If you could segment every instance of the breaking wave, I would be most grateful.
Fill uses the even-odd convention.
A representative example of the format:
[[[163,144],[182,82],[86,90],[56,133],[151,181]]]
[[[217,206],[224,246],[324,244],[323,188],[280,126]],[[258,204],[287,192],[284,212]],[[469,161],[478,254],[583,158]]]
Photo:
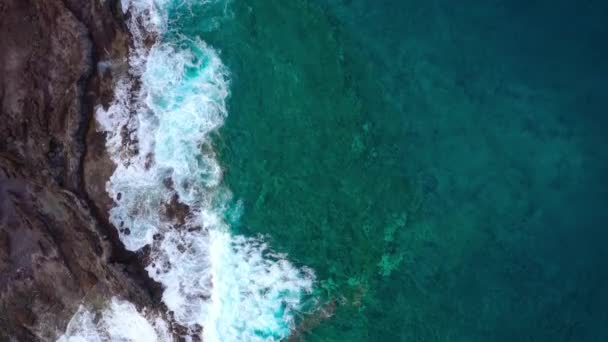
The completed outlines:
[[[295,267],[284,255],[272,253],[262,239],[233,235],[224,217],[231,194],[222,184],[222,170],[212,148],[210,134],[222,125],[227,115],[226,100],[229,95],[229,73],[216,52],[197,36],[172,28],[171,12],[177,9],[189,16],[196,16],[199,9],[218,1],[122,0],[123,9],[128,15],[128,23],[133,39],[129,62],[129,73],[117,81],[114,100],[108,108],[99,108],[96,115],[100,128],[107,133],[107,148],[117,167],[107,184],[107,191],[116,204],[110,211],[110,220],[120,232],[120,237],[127,249],[134,251],[149,246],[148,274],[164,286],[162,299],[170,312],[168,316],[188,329],[188,335],[200,335],[206,341],[275,341],[287,337],[294,327],[296,314],[301,308],[302,298],[313,289],[314,275],[310,269]],[[154,341],[151,337],[161,323],[150,323],[130,305],[113,301],[101,324],[91,324],[86,311],[78,313],[70,324],[72,331],[79,324],[94,332],[105,329],[108,334],[117,326],[111,326],[122,309],[144,334],[124,335],[127,341]],[[161,334],[155,338],[165,340]]]

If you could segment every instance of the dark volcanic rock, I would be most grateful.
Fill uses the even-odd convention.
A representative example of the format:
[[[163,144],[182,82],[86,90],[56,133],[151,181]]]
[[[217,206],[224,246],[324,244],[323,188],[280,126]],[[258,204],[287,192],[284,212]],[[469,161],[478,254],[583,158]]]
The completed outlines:
[[[158,301],[158,286],[149,279],[136,255],[125,250],[119,241],[115,229],[107,223],[107,209],[113,204],[105,192],[105,183],[115,167],[105,153],[104,136],[96,132],[93,117],[94,106],[109,101],[113,95],[111,73],[104,75],[97,67],[97,61],[104,60],[122,61],[127,56],[128,40],[115,1],[85,0],[0,0],[0,341],[53,341],[63,332],[70,317],[87,298],[107,298],[111,295],[121,296],[139,305],[154,306]]]
[[[19,341],[42,340],[54,340],[86,297],[118,295],[140,304],[152,305],[148,292],[133,278],[128,265],[110,263],[112,246],[85,203],[71,192],[41,178],[16,172],[22,167],[18,162],[0,156],[0,286],[0,341],[9,340],[9,336]]]

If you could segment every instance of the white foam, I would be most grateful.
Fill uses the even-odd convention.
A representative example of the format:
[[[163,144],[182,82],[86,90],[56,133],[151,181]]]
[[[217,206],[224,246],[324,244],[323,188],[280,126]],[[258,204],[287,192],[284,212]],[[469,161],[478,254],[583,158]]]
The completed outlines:
[[[172,341],[172,336],[169,330],[168,325],[161,317],[147,317],[145,313],[140,313],[133,304],[116,298],[112,298],[108,306],[100,311],[95,312],[83,306],[81,306],[77,312],[72,318],[68,324],[65,334],[56,341],[61,342],[107,342],[112,341],[135,342],[167,342]]]
[[[293,315],[299,308],[302,291],[311,291],[313,275],[311,270],[298,270],[281,255],[264,255],[268,248],[262,241],[238,236],[232,237],[227,233],[213,230],[210,235],[211,278],[219,284],[212,293],[212,299],[208,314],[202,326],[210,328],[205,333],[205,339],[212,341],[235,341],[239,340],[258,341],[278,340],[288,335],[293,327]]]
[[[222,170],[212,150],[203,146],[209,146],[209,134],[221,126],[226,116],[226,99],[229,94],[228,72],[215,51],[198,38],[177,35],[172,42],[162,37],[168,26],[167,6],[189,5],[189,1],[174,3],[170,0],[129,0],[122,3],[129,8],[129,24],[134,40],[131,53],[129,75],[117,83],[115,99],[108,109],[98,109],[96,116],[102,130],[107,132],[108,150],[117,166],[107,185],[107,191],[117,204],[110,210],[110,220],[120,230],[120,238],[128,249],[135,250],[151,245],[151,262],[147,269],[150,276],[164,285],[163,300],[177,322],[189,328],[192,334],[202,325],[205,341],[273,341],[286,337],[295,324],[294,317],[300,306],[301,297],[312,290],[314,276],[311,270],[295,268],[283,255],[273,255],[262,240],[231,235],[223,213],[229,192],[221,187]],[[170,214],[176,200],[189,208],[189,215],[185,218]],[[157,41],[150,49],[142,42],[150,34],[156,35]],[[133,79],[142,82],[136,93]]]

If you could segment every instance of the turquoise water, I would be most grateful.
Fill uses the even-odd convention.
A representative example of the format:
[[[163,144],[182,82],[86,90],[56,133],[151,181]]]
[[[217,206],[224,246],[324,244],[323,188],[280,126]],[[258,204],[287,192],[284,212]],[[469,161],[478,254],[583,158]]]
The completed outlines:
[[[328,1],[232,1],[228,18],[218,30],[204,34],[205,40],[217,48],[232,78],[227,120],[214,139],[225,175],[225,180],[242,212],[232,229],[246,235],[264,234],[275,250],[288,253],[291,260],[316,270],[317,292],[333,315],[327,320],[321,312],[301,317],[296,337],[308,341],[346,340],[351,341],[514,341],[602,341],[608,338],[606,246],[607,192],[606,83],[608,53],[603,42],[608,32],[608,11],[603,2],[507,1]]]
[[[270,0],[230,1],[122,0],[134,39],[129,64],[129,75],[118,81],[112,106],[98,109],[97,118],[108,139],[108,150],[118,167],[106,187],[116,204],[109,214],[128,250],[149,249],[147,272],[164,287],[162,299],[168,310],[162,319],[117,299],[99,313],[81,307],[62,339],[73,341],[92,335],[95,339],[168,340],[169,323],[181,325],[185,334],[209,341],[608,341],[608,283],[606,222],[608,214],[608,138],[605,133],[608,65],[608,5],[598,1],[473,1]]]
[[[130,326],[124,336],[136,336],[135,321],[147,334],[135,339],[148,341],[156,333],[155,340],[166,341],[168,323],[173,328],[179,325],[181,338],[211,341],[278,341],[289,336],[302,312],[316,303],[313,294],[314,270],[292,264],[284,253],[274,252],[262,237],[238,235],[231,227],[239,208],[231,205],[231,192],[222,181],[222,172],[210,135],[221,127],[227,115],[226,100],[230,92],[230,73],[214,48],[201,39],[204,33],[217,30],[227,13],[225,1],[138,1],[122,3],[128,15],[127,23],[133,38],[129,62],[129,73],[118,80],[113,103],[107,108],[99,108],[95,116],[107,135],[107,147],[117,167],[107,184],[107,191],[116,203],[110,211],[110,220],[119,230],[119,235],[126,248],[135,251],[146,249],[146,271],[163,286],[162,301],[167,310],[162,319],[151,313],[136,310],[133,305],[117,299],[99,310],[97,323],[91,320],[91,309],[84,307],[75,315],[64,338],[71,340],[93,335],[100,341],[119,339],[123,324]]]

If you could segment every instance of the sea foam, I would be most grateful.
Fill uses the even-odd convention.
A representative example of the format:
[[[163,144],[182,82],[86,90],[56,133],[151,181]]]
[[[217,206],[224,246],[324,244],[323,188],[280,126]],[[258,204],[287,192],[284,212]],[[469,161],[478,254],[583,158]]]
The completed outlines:
[[[188,6],[195,1],[156,0],[123,0],[123,8],[130,17],[128,24],[133,37],[128,75],[117,81],[114,100],[107,109],[99,108],[96,115],[100,127],[107,134],[107,148],[117,167],[107,184],[107,191],[116,203],[110,212],[110,220],[119,230],[121,240],[129,250],[137,250],[150,245],[150,262],[146,269],[151,277],[164,286],[163,300],[176,322],[188,328],[192,335],[202,331],[204,341],[273,341],[285,338],[294,327],[296,314],[301,308],[301,299],[312,290],[314,276],[312,270],[296,267],[282,255],[272,253],[262,239],[233,235],[224,217],[229,191],[222,186],[222,170],[213,151],[209,135],[222,125],[227,115],[226,100],[229,94],[228,71],[215,51],[199,38],[172,32],[168,12],[170,8]],[[143,43],[151,37],[155,42],[150,48]],[[82,324],[90,325],[83,315]]]
[[[58,342],[95,342],[118,341],[141,341],[158,342],[171,341],[172,339],[167,323],[161,317],[148,316],[144,313],[139,312],[133,304],[112,297],[108,306],[100,310],[94,310],[81,306],[77,312],[72,318],[68,324],[66,331],[58,340]]]

